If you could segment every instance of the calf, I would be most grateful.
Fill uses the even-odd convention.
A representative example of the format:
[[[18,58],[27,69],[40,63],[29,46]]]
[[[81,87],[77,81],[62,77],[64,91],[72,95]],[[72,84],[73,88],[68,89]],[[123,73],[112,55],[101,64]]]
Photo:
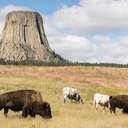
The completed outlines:
[[[128,113],[128,95],[118,95],[116,96],[110,96],[109,100],[110,104],[110,112],[113,113],[111,112],[116,113],[116,108],[124,109],[121,111],[124,113]]]
[[[18,91],[13,91],[5,93],[0,95],[0,110],[3,109],[4,109],[4,115],[7,117],[8,110],[11,109],[13,111],[22,111],[22,117],[27,117],[28,115],[32,116],[36,115],[36,108],[40,108],[41,105],[43,109],[40,110],[47,111],[47,113],[51,113],[49,111],[51,111],[49,104],[47,103],[43,103],[43,102],[40,92],[38,92],[34,90],[16,90]],[[49,115],[49,119],[51,116],[52,115]],[[42,116],[43,117],[46,117],[44,116],[43,115],[42,113]],[[49,107],[47,107],[48,105]],[[49,110],[47,109],[49,108]]]
[[[96,109],[98,109],[99,104],[101,107],[102,105],[105,111],[105,108],[109,106],[109,96],[107,95],[102,94],[98,93],[96,93],[95,95],[94,93],[93,102],[94,104]]]
[[[81,102],[83,105],[83,101],[77,89],[76,89],[69,87],[64,87],[63,89],[64,103],[68,100],[67,99],[71,100],[72,101],[73,100],[77,102]]]

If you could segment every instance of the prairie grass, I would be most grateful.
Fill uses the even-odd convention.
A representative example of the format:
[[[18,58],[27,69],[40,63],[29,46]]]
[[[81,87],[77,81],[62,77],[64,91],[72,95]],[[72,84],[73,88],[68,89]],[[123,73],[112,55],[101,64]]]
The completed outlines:
[[[47,67],[25,66],[0,66],[0,93],[2,93],[13,90],[24,89],[34,89],[40,91],[44,100],[48,101],[50,104],[52,109],[53,117],[51,120],[45,120],[38,116],[35,118],[27,117],[29,118],[24,119],[21,117],[21,113],[16,113],[9,110],[8,117],[9,118],[5,118],[3,114],[3,109],[0,113],[0,128],[128,128],[128,115],[123,115],[119,109],[117,110],[117,114],[115,115],[109,113],[109,110],[103,111],[101,107],[97,112],[92,104],[92,100],[94,93],[99,92],[106,94],[112,95],[121,94],[128,94],[128,69],[112,68],[108,68],[86,67]],[[77,88],[80,92],[81,95],[84,100],[85,104],[77,104],[68,102],[64,104],[63,101],[62,88],[65,86],[69,86]]]

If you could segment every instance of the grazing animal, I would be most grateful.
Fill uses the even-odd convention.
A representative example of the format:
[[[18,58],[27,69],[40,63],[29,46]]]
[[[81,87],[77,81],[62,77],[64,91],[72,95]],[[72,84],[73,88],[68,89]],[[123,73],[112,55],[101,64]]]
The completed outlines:
[[[121,111],[124,113],[128,113],[128,95],[117,95],[115,96],[110,96],[109,100],[110,104],[110,112],[113,113],[111,112],[116,113],[116,108],[124,109]]]
[[[109,96],[107,95],[102,94],[98,93],[96,93],[95,95],[94,93],[93,102],[94,104],[96,109],[98,110],[99,104],[101,107],[102,105],[105,111],[106,106],[107,107],[109,107]]]
[[[77,89],[76,89],[69,87],[64,87],[63,89],[64,103],[69,99],[69,100],[73,101],[73,100],[77,102],[75,103],[80,102],[83,104],[84,103]]]
[[[37,114],[36,111],[38,107],[39,109],[41,105],[43,109],[40,110],[47,111],[47,113],[49,113],[47,109],[48,109],[49,104],[44,102],[44,104],[40,93],[40,92],[33,90],[15,90],[17,91],[13,91],[2,94],[0,94],[0,110],[4,109],[4,114],[7,118],[7,114],[9,109],[13,111],[22,111],[22,117],[27,117],[28,115],[33,116]],[[49,111],[51,111],[50,107],[49,106]],[[52,115],[49,115],[49,119],[51,116]],[[43,115],[42,113],[42,116],[43,117],[46,117],[44,116]]]
[[[41,103],[37,101],[36,101],[32,103],[32,107],[30,111],[30,115],[33,117],[37,116],[35,115],[40,115],[41,117],[48,118],[52,118],[51,109],[50,104],[46,102],[43,102]]]

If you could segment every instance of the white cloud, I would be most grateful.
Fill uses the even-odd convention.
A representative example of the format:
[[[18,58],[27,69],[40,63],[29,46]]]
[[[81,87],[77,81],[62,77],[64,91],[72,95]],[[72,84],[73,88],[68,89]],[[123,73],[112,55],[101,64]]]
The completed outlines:
[[[53,37],[49,38],[49,42],[52,42],[50,43],[53,50],[54,48],[55,50],[55,51],[64,57],[70,60],[75,61],[85,61],[90,60],[94,55],[95,57],[96,50],[97,48],[95,44],[94,44],[84,37],[82,37],[75,35],[66,35],[68,36],[57,37]]]
[[[54,13],[51,17],[51,19],[50,19],[55,26],[56,27],[62,29],[66,28],[70,28],[74,31],[75,31],[79,33],[83,31],[88,32],[93,31],[101,31],[120,30],[124,30],[128,29],[128,0],[101,0],[80,0],[80,4],[79,5],[75,5],[71,7],[65,6],[61,9],[55,12]]]
[[[94,42],[97,42],[99,46],[100,49],[99,54],[98,56],[95,56],[95,59],[99,62],[117,63],[128,63],[128,46],[127,48],[128,44],[125,42],[128,42],[128,36],[124,37],[121,37],[118,41],[114,41],[109,37],[105,36],[101,36],[99,35],[97,36],[96,36],[93,38]],[[98,54],[98,51],[97,52]]]
[[[47,36],[49,37],[54,36],[60,36],[65,35],[65,32],[62,31],[55,27],[49,19],[50,18],[46,16],[42,16],[43,18],[45,31]]]
[[[110,44],[112,42],[111,38],[110,38],[107,36],[99,35],[95,35],[93,38],[93,40],[97,42],[98,43],[102,44],[103,45]]]
[[[128,43],[128,37],[123,37],[123,36],[117,41],[114,39],[117,37],[112,37],[103,34],[105,32],[111,33],[127,31],[128,27],[128,0],[80,0],[80,1],[79,5],[75,5],[70,7],[69,6],[65,6],[55,12],[51,16],[47,17],[47,18],[50,23],[47,24],[47,26],[50,26],[50,29],[55,31],[48,31],[49,38],[51,43],[50,43],[53,49],[65,57],[71,60],[91,62],[99,62],[120,63],[128,63],[128,47],[127,49]],[[87,40],[86,36],[83,33],[93,33]],[[59,37],[53,37],[58,35],[60,33]],[[102,35],[97,33],[102,33],[102,34]],[[63,33],[66,32],[66,34]],[[78,36],[81,35],[83,36]]]
[[[11,11],[18,10],[31,10],[29,8],[25,7],[12,5],[7,5],[9,6],[6,6],[0,9],[0,17],[4,17],[5,15]]]
[[[98,62],[117,63],[128,63],[128,47],[126,47],[127,43],[124,42],[128,42],[128,37],[123,37],[117,42],[113,41],[112,39],[107,36],[103,36],[97,35],[93,37],[92,36],[92,40],[85,37],[83,37],[75,35],[66,35],[68,36],[49,37],[49,42],[52,49],[54,49],[54,50],[65,58],[66,58],[72,61],[87,62]]]

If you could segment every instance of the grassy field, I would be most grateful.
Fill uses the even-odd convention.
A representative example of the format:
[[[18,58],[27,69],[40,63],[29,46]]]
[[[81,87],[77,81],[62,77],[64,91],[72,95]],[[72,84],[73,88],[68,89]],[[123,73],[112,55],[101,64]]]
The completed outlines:
[[[101,109],[97,112],[92,104],[93,93],[100,92],[106,94],[112,95],[121,94],[128,94],[128,69],[122,68],[111,68],[89,67],[47,67],[25,66],[0,66],[0,93],[2,93],[13,90],[22,89],[34,89],[40,91],[42,95],[44,100],[48,101],[51,105],[53,116],[52,120],[45,120],[38,116],[35,118],[28,117],[26,120],[21,117],[21,113],[15,113],[9,110],[8,118],[4,118],[3,111],[0,112],[0,127],[3,128],[128,128],[128,115],[123,115],[120,110],[117,110],[117,114],[115,115],[110,114],[108,110],[106,112]],[[80,92],[84,100],[85,104],[65,103],[64,105],[63,101],[62,88],[65,86],[69,86],[77,88]]]

